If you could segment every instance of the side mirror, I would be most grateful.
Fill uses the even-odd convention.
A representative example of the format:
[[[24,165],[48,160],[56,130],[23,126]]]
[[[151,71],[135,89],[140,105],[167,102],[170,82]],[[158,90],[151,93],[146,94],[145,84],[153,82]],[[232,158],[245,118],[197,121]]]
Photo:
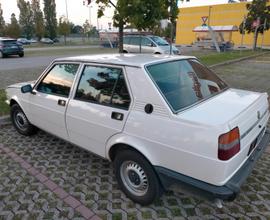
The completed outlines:
[[[155,47],[155,44],[154,43],[150,43],[146,45],[149,47]]]
[[[33,89],[31,85],[29,84],[21,87],[21,92],[24,93],[31,93]]]

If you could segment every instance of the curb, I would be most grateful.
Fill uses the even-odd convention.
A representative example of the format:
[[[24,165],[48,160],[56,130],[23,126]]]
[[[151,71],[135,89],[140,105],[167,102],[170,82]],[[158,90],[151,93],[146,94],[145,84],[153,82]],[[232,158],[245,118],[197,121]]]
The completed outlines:
[[[254,55],[249,56],[236,59],[227,61],[212,65],[208,66],[211,68],[218,67],[225,65],[227,65],[235,63],[246,60],[254,58],[265,55],[266,54],[270,53],[270,52],[267,51],[267,52],[262,53]]]
[[[0,117],[0,126],[10,125],[11,123],[10,116],[6,115],[8,116],[4,116]]]

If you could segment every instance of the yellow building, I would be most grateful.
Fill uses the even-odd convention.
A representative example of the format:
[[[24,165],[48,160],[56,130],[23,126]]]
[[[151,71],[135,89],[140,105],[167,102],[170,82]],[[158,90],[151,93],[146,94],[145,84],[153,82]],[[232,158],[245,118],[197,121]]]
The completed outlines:
[[[242,2],[243,3],[219,4],[221,5],[204,6],[196,7],[180,8],[180,11],[177,23],[176,32],[176,44],[192,44],[198,40],[198,33],[192,31],[197,27],[203,25],[202,16],[210,16],[210,26],[221,26],[234,25],[238,27],[241,23],[245,15],[247,15],[246,4],[248,3]],[[235,32],[225,34],[225,38],[230,38],[236,46],[241,44],[241,35],[238,30]],[[250,46],[253,44],[253,38],[254,36],[252,32],[251,34],[246,34],[244,37],[243,45]],[[264,41],[264,46],[270,46],[270,32],[269,30],[265,32]],[[261,46],[262,39],[262,35],[259,33],[258,42],[258,46]],[[209,22],[207,20],[206,24]]]

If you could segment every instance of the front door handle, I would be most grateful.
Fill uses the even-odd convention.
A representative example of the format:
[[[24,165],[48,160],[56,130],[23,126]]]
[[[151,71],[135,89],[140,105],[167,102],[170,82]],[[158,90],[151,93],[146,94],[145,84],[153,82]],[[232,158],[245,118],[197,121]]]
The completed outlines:
[[[66,101],[64,100],[59,99],[58,101],[58,105],[63,106],[67,105],[66,104]]]
[[[122,113],[116,112],[112,112],[111,117],[112,119],[122,121],[124,118],[124,114]]]

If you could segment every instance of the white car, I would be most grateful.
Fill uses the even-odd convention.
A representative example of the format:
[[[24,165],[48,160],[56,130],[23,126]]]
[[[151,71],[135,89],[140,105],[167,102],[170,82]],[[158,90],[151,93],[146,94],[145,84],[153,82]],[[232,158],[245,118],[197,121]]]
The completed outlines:
[[[233,200],[239,191],[241,186],[252,170],[255,163],[266,147],[269,141],[269,134],[266,128],[269,115],[267,94],[229,88],[223,81],[194,57],[182,56],[136,55],[130,54],[122,55],[107,55],[85,56],[56,59],[34,83],[21,83],[9,86],[6,91],[11,110],[11,116],[14,127],[23,135],[32,135],[37,131],[37,127],[113,162],[117,180],[121,188],[130,199],[146,206],[161,195],[164,190],[175,184],[188,189],[210,199],[227,200]]]
[[[181,54],[179,50],[174,46],[173,45],[170,49],[170,44],[164,39],[158,36],[148,35],[143,36],[137,35],[125,35],[123,39],[123,51],[126,53],[140,53],[140,48],[141,46],[141,51],[142,53],[163,54],[170,54],[170,52],[175,55],[179,55]]]

